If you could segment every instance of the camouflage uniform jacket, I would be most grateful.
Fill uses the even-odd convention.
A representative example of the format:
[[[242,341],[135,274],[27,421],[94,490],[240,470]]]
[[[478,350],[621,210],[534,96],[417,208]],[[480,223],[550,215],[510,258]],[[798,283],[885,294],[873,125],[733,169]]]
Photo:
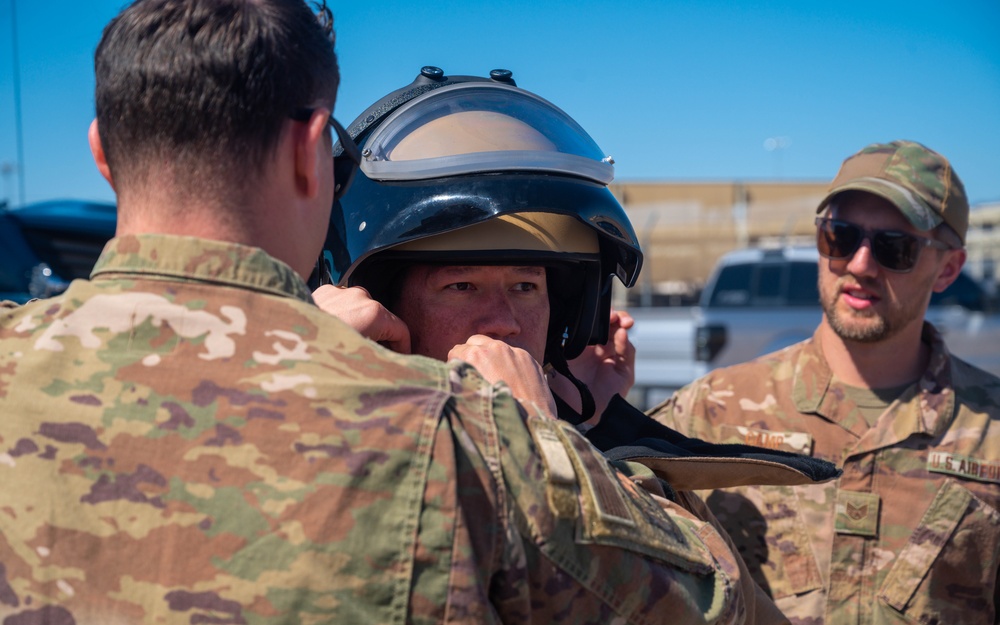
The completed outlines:
[[[824,625],[911,623],[960,623],[968,625],[997,623],[1000,594],[1000,380],[949,355],[936,329],[925,323],[923,340],[932,346],[927,372],[870,427],[824,361],[817,337],[751,362],[710,372],[650,412],[656,419],[689,435],[720,442],[741,442],[807,453],[836,463],[844,471],[838,481],[815,485],[734,488],[705,493],[709,505],[737,543],[751,571],[793,623]]]
[[[503,385],[490,386],[469,365],[392,354],[316,308],[302,279],[259,249],[190,238],[146,235],[112,239],[88,281],[76,281],[58,298],[0,307],[0,619],[4,624],[245,623],[740,623],[745,614],[734,555],[712,528],[668,501],[658,501],[609,466],[599,453],[569,426],[523,411]]]

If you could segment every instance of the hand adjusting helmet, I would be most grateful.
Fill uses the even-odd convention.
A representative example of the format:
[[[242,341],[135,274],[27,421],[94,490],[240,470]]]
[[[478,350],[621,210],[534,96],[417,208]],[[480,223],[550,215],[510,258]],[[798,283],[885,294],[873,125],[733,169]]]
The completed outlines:
[[[325,254],[332,281],[342,286],[362,286],[386,306],[398,291],[401,268],[413,263],[539,265],[547,268],[550,303],[550,320],[545,360],[567,376],[566,360],[578,356],[587,345],[603,343],[608,340],[612,277],[616,275],[625,286],[634,285],[642,258],[636,236],[621,206],[607,188],[614,176],[613,162],[571,117],[546,100],[516,86],[508,70],[493,70],[488,78],[445,75],[439,68],[425,67],[410,85],[384,96],[349,125],[346,132],[360,148],[360,164],[349,189],[343,183],[333,209]],[[334,148],[337,181],[350,181],[355,163],[340,141]]]

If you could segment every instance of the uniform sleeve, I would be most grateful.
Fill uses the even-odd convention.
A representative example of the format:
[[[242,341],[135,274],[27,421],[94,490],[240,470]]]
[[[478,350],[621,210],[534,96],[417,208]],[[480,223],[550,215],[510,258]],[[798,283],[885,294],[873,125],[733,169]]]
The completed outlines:
[[[713,529],[671,501],[655,499],[617,470],[570,424],[527,414],[502,386],[482,386],[470,394],[468,385],[452,421],[475,448],[474,462],[491,469],[497,485],[493,509],[463,505],[459,514],[467,526],[495,525],[496,551],[490,552],[493,566],[489,596],[491,616],[505,623],[605,623],[613,621],[643,623],[743,623],[745,615],[744,587],[739,578],[739,563],[728,545]],[[482,563],[471,563],[465,568],[481,570]]]
[[[783,614],[760,586],[753,580],[745,562],[739,554],[737,549],[731,538],[721,524],[702,499],[692,491],[679,491],[677,495],[678,502],[698,519],[708,522],[715,531],[717,536],[722,539],[735,556],[739,567],[739,577],[745,602],[747,618],[745,622],[749,625],[786,625],[790,623],[787,617]]]
[[[660,404],[647,410],[647,414],[656,421],[687,436],[708,440],[715,440],[707,419],[705,419],[707,399],[712,389],[716,379],[710,374],[704,377],[694,381],[677,391],[669,398]]]

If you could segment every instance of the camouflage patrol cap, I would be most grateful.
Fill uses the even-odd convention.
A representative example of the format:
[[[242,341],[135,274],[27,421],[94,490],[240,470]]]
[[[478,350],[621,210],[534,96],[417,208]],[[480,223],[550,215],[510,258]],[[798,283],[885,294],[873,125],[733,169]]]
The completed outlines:
[[[894,141],[887,144],[871,144],[844,161],[827,194],[816,211],[821,213],[837,194],[851,190],[865,191],[882,197],[894,204],[915,227],[923,231],[931,230],[943,222],[953,228],[964,244],[968,227],[969,206],[964,186],[946,158],[919,143],[908,141]]]

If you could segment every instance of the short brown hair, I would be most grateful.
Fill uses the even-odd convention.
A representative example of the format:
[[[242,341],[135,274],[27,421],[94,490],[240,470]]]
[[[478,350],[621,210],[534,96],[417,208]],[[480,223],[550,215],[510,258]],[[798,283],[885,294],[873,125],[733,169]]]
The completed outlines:
[[[335,55],[332,15],[325,4],[318,5],[316,14],[301,0],[136,0],[107,25],[95,54],[95,105],[102,146],[116,185],[129,185],[145,179],[157,164],[167,162],[192,190],[241,187],[261,172],[276,144],[285,120],[296,108],[320,105],[333,108],[340,76]]]

